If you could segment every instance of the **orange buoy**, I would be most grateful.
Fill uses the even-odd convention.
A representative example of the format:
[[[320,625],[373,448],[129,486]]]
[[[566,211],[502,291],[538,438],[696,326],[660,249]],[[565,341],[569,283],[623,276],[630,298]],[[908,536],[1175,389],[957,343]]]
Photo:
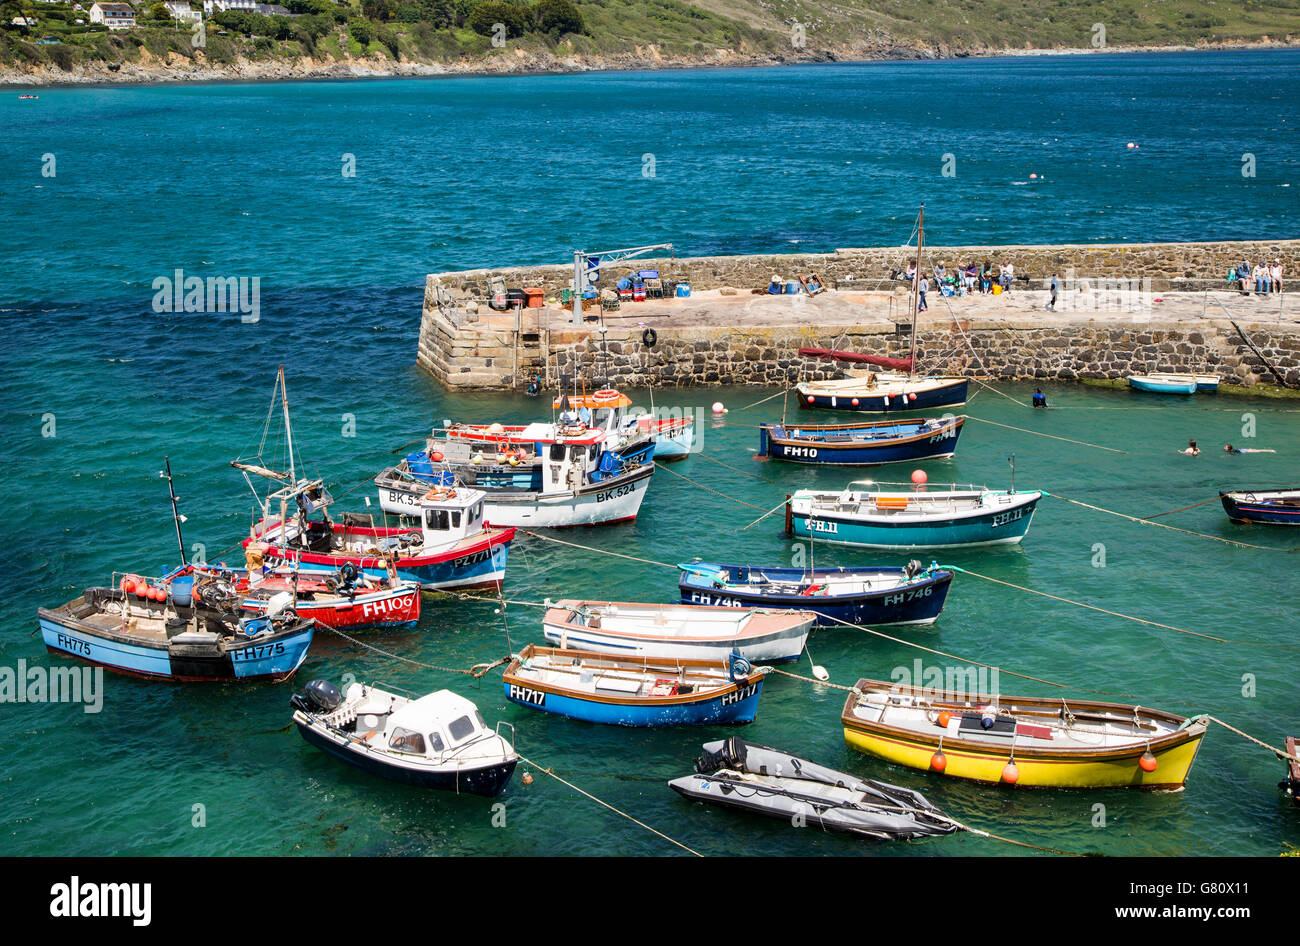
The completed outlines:
[[[1158,761],[1155,755],[1148,748],[1140,758],[1139,763],[1140,768],[1145,772],[1150,773],[1155,771],[1158,765]]]
[[[135,581],[129,577],[124,577],[120,583],[122,591],[127,594],[132,594],[135,590]]]
[[[533,777],[530,772],[525,772],[522,776],[522,781],[525,786],[531,785],[533,781]]]
[[[445,456],[439,451],[433,451],[429,456],[431,461],[436,462],[442,462]]]
[[[947,711],[940,711],[937,722],[940,727],[947,728],[951,719],[951,714]]]
[[[943,773],[945,771],[947,762],[945,754],[940,747],[932,756],[930,760],[930,766],[932,770]]]
[[[815,402],[815,397],[811,395],[810,394],[807,398],[807,403],[811,404]]]
[[[857,398],[852,398],[850,403],[854,406],[858,406],[859,404],[859,399]]]
[[[1018,782],[1019,776],[1018,766],[1011,760],[1003,767],[1001,775],[1002,780],[1008,784],[1014,785]]]

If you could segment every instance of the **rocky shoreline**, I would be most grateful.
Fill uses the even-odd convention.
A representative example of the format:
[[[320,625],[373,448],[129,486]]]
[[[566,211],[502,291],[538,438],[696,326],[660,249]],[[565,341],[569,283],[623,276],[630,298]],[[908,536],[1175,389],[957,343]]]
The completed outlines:
[[[1043,55],[1082,55],[1296,48],[1300,41],[1285,40],[1248,43],[1204,43],[1196,45],[1120,46],[1100,48],[1001,48],[891,43],[840,44],[834,47],[794,49],[777,53],[753,53],[720,48],[699,56],[666,55],[655,46],[637,47],[622,53],[561,55],[549,50],[519,48],[485,57],[442,61],[393,60],[379,56],[347,59],[239,60],[229,64],[206,62],[200,53],[193,60],[174,52],[163,60],[143,50],[141,61],[110,64],[106,62],[81,63],[69,72],[49,67],[0,66],[0,86],[43,87],[92,85],[213,83],[482,75],[515,75],[615,71],[772,66],[805,63],[857,62]]]

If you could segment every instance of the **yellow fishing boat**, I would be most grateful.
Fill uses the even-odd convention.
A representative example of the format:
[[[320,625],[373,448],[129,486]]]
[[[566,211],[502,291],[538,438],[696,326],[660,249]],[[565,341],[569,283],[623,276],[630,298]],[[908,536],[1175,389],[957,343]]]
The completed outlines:
[[[1003,783],[1027,787],[1080,788],[1133,787],[1170,790],[1183,786],[1209,723],[1204,717],[1187,718],[1142,707],[1094,701],[976,695],[862,679],[848,697],[842,715],[846,744],[859,751],[910,767],[988,783]]]

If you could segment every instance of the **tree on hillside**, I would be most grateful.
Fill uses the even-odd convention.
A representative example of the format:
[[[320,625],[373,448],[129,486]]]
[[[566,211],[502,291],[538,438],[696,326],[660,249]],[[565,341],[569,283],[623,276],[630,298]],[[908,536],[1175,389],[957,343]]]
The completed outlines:
[[[566,33],[582,34],[586,27],[580,11],[570,0],[539,0],[533,8],[534,19],[540,31],[558,37]]]
[[[485,36],[494,36],[496,23],[503,24],[508,37],[516,38],[524,35],[529,25],[527,13],[519,7],[499,0],[487,0],[474,7],[467,20],[467,25],[478,34]]]

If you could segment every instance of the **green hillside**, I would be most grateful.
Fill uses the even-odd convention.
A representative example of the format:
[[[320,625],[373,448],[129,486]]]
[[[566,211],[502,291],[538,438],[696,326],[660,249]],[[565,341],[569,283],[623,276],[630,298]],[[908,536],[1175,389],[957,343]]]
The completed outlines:
[[[49,79],[61,71],[119,69],[128,62],[148,69],[245,66],[249,64],[359,64],[381,69],[386,64],[442,63],[458,69],[508,70],[749,61],[756,62],[978,54],[1002,50],[1210,44],[1300,40],[1300,0],[1100,0],[616,0],[284,0],[288,15],[229,11],[204,18],[202,38],[196,41],[194,25],[178,23],[160,2],[135,3],[135,26],[114,31],[90,22],[91,0],[0,0],[0,61],[11,73],[39,70]]]

